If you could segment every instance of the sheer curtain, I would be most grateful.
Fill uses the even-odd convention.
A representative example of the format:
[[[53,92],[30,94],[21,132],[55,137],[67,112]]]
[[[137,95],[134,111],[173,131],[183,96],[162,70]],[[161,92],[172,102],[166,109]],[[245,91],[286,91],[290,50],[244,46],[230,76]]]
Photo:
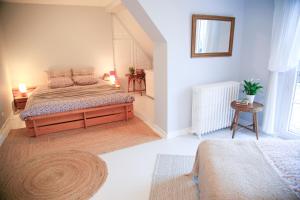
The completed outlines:
[[[296,68],[299,64],[300,38],[300,0],[275,0],[275,7],[273,19],[273,24],[271,46],[271,52],[269,62],[269,68],[270,74],[267,97],[265,104],[265,109],[263,125],[263,131],[270,134],[276,134],[280,132],[286,132],[288,127],[289,113],[290,112],[296,74]]]

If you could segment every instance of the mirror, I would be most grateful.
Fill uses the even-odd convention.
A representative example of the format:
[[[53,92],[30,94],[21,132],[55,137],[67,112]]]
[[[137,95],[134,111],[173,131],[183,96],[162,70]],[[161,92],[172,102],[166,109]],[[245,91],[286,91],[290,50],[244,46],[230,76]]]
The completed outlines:
[[[192,48],[191,57],[199,57],[222,56],[231,56],[232,54],[233,41],[234,31],[235,18],[233,17],[218,16],[204,15],[192,15]]]

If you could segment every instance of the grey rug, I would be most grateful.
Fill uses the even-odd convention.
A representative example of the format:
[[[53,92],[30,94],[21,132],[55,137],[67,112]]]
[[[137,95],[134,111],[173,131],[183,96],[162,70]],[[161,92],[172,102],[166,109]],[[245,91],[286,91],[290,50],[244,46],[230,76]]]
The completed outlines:
[[[194,156],[166,155],[158,155],[157,158],[156,165],[154,171],[150,195],[150,200],[199,200],[199,196],[196,184],[193,181],[191,175],[187,176],[186,174],[190,173],[192,169],[194,161]]]

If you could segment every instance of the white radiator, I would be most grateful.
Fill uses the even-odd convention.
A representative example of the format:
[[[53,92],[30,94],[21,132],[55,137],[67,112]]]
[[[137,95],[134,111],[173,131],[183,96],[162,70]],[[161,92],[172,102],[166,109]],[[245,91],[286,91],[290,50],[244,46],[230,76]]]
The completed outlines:
[[[240,84],[239,82],[230,81],[228,82],[221,82],[212,84],[208,84],[197,86],[193,88],[192,113],[192,132],[200,136],[201,135],[224,128],[230,126],[232,121],[233,115],[233,109],[231,109],[230,104],[232,101],[238,99],[239,90]]]

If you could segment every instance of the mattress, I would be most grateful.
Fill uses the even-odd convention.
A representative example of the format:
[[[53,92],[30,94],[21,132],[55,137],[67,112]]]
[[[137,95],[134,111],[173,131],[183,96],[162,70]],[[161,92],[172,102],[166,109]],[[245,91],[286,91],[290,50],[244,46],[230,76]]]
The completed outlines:
[[[130,103],[134,101],[134,97],[131,95],[109,84],[105,84],[101,83],[93,85],[83,86],[75,86],[63,88],[51,89],[46,86],[41,86],[36,89],[31,95],[28,99],[25,109],[20,113],[20,119],[25,120],[29,117],[51,114],[70,111],[102,106],[118,104],[126,103]]]
[[[201,200],[212,199],[258,199],[262,199],[266,200],[271,199],[300,199],[300,141],[289,141],[281,140],[259,141],[259,142],[243,140],[208,140],[200,143],[196,156],[193,171],[194,178],[198,179],[198,185]]]

